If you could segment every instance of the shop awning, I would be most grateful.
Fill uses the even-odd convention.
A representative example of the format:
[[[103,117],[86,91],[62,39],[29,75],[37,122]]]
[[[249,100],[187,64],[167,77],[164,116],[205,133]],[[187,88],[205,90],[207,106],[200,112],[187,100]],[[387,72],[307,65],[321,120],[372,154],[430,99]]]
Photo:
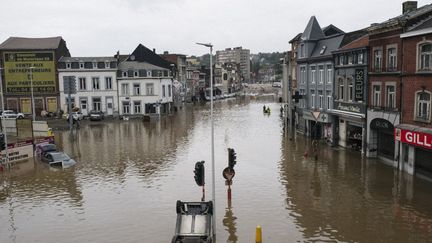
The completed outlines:
[[[366,115],[365,114],[352,112],[338,110],[330,109],[332,110],[327,110],[327,112],[334,115],[338,115],[348,117],[352,117],[360,119],[365,119]]]

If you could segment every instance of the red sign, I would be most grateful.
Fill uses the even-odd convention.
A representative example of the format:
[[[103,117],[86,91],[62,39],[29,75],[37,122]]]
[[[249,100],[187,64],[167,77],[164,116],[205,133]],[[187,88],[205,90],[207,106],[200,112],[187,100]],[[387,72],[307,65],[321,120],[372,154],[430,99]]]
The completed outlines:
[[[432,134],[424,133],[415,131],[411,131],[398,128],[395,128],[395,140],[401,141],[403,143],[411,144],[417,146],[429,149],[432,149]]]

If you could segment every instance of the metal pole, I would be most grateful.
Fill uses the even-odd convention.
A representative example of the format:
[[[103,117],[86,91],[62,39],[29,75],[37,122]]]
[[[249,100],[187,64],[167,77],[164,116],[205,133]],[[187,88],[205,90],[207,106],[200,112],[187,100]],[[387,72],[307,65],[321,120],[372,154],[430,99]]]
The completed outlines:
[[[32,117],[34,123],[35,120],[35,109],[34,98],[33,89],[33,85],[32,70],[35,67],[31,67],[29,68],[30,70],[30,81],[31,91],[32,107]]]
[[[1,118],[1,122],[2,130],[4,136],[5,148],[5,157],[4,164],[8,164],[9,160],[8,159],[8,147],[7,136],[7,132],[5,131],[4,122],[4,117],[2,114]],[[0,82],[1,100],[1,108],[3,112],[4,110],[4,97],[2,81],[2,71],[1,73],[2,68],[0,68]]]
[[[215,169],[214,148],[214,131],[213,110],[213,78],[212,57],[212,45],[210,45],[210,76],[211,96],[211,146],[212,166],[212,191],[213,211],[213,233],[216,234],[216,224],[215,226],[216,218],[216,212],[215,191]]]

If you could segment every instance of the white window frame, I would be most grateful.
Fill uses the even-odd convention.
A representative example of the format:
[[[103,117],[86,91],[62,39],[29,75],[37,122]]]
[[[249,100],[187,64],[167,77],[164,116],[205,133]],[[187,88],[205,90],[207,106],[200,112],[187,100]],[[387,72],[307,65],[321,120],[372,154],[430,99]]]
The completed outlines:
[[[326,65],[327,69],[327,84],[331,84],[332,82],[333,76],[332,72],[333,74],[332,66],[330,65]]]
[[[387,84],[385,85],[386,89],[386,107],[391,109],[395,109],[396,107],[396,85],[394,84]],[[389,88],[392,87],[395,89],[391,92],[389,92]]]
[[[141,101],[134,101],[133,104],[133,108],[134,114],[141,114],[142,112],[142,110]]]
[[[315,90],[311,90],[311,108],[314,109],[315,107],[315,99],[316,95],[315,94]]]
[[[93,90],[100,90],[101,86],[100,88],[100,78],[98,77],[92,77],[92,86]]]
[[[108,90],[112,90],[112,77],[105,77],[105,89]]]
[[[324,83],[324,65],[320,65],[319,68],[319,83],[322,84]]]
[[[363,64],[363,56],[364,56],[363,52],[358,53],[358,57],[357,55],[358,60],[358,64]]]
[[[87,91],[87,85],[86,87],[87,82],[86,81],[86,77],[80,77],[78,78],[78,82],[79,90],[85,91],[86,89]]]
[[[383,52],[381,47],[378,47],[373,49],[373,70],[376,71],[382,71],[382,54]],[[378,53],[376,52],[380,52],[379,55],[377,55]]]
[[[348,85],[347,91],[348,93],[347,98],[349,102],[352,102],[353,101],[354,93],[354,80],[352,78],[348,78],[347,81],[347,87]]]
[[[331,103],[332,105],[332,96],[330,92],[327,92],[327,107],[325,108],[329,109],[333,108],[332,107]]]
[[[432,93],[428,91],[425,90],[415,91],[414,118],[414,120],[419,121],[426,122],[430,122],[431,120],[431,105]],[[425,114],[427,115],[426,117],[422,116],[421,115],[419,112],[422,104],[425,104],[426,106],[426,110]],[[425,93],[429,95],[429,101],[421,101],[420,99],[420,95]]]
[[[338,99],[339,101],[343,101],[345,98],[345,80],[343,78],[339,77],[338,80],[338,84],[337,82],[338,88]]]
[[[146,94],[147,96],[151,96],[154,95],[154,84],[152,83],[148,83],[145,85],[146,89]]]
[[[396,71],[397,67],[397,44],[392,44],[394,45],[389,45],[386,47],[387,55],[387,70],[390,71]],[[390,49],[391,51],[393,48],[395,52],[394,53],[390,53]]]
[[[431,45],[431,49],[432,47],[432,42],[431,40],[428,40],[420,42],[417,45],[417,70],[420,71],[432,71],[432,48],[430,52],[426,52],[425,55],[422,55],[421,48],[425,45]],[[429,59],[429,67],[424,67],[423,61],[424,62],[426,58],[427,56]]]
[[[128,96],[130,92],[129,87],[129,83],[122,83],[121,86],[121,91],[122,95],[127,96]]]
[[[310,67],[311,73],[311,83],[314,84],[316,83],[316,66],[312,66]]]
[[[381,91],[382,93],[381,87],[382,85],[378,83],[373,83],[372,86],[372,106],[375,107],[380,107],[381,105]],[[375,88],[379,88],[378,90]]]
[[[319,99],[318,102],[319,100],[318,105],[319,109],[322,110],[323,108],[324,103],[323,96],[323,91],[321,90],[319,91],[318,92]]]
[[[137,96],[141,95],[141,85],[138,83],[133,83],[133,95]]]
[[[109,61],[105,61],[105,68],[108,69],[110,68],[110,62]]]

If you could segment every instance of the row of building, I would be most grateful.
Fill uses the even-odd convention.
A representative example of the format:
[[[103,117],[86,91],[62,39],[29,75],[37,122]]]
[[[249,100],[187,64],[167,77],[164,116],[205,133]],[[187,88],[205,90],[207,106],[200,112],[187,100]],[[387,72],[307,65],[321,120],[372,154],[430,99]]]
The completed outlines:
[[[78,108],[85,116],[92,110],[101,111],[110,116],[165,114],[182,105],[183,100],[195,100],[204,99],[210,91],[210,69],[180,54],[170,54],[166,52],[160,55],[140,44],[131,54],[99,57],[71,57],[65,41],[62,37],[40,38],[32,38],[10,37],[0,45],[0,77],[5,108],[26,114],[31,114],[33,109],[32,102],[37,116],[44,111],[53,112],[68,111],[68,104],[70,100],[74,109]],[[216,57],[217,62],[214,66],[214,94],[220,94],[235,92],[240,88],[241,82],[248,82],[250,74],[249,51],[240,47],[217,52]],[[72,89],[72,93],[69,99],[69,94]],[[75,83],[70,77],[74,77]]]
[[[418,8],[416,1],[407,1],[402,4],[403,14],[380,23],[375,23],[366,28],[346,33],[332,24],[322,29],[314,15],[309,21],[304,31],[296,36],[290,41],[291,47],[284,59],[284,98],[291,123],[296,127],[297,131],[318,139],[323,139],[332,145],[352,148],[363,152],[368,157],[378,157],[392,165],[411,174],[432,176],[432,141],[431,106],[432,84],[432,3]]]

